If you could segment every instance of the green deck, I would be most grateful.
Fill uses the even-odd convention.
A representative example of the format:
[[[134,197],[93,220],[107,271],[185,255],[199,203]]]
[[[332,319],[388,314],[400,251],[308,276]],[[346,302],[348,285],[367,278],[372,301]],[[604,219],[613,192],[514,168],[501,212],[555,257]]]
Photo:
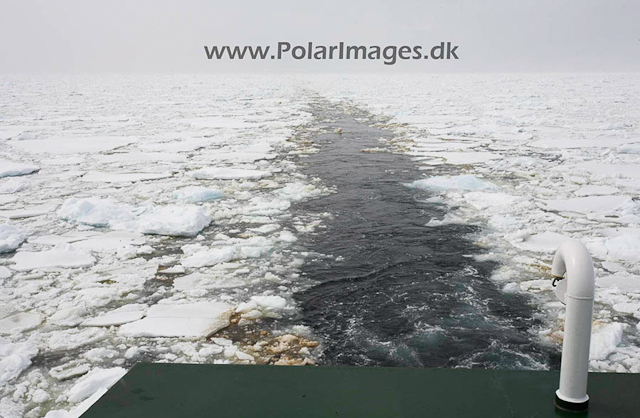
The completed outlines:
[[[155,417],[173,417],[189,418],[196,417],[414,417],[534,417],[581,416],[609,418],[625,418],[640,417],[640,374],[590,373],[589,380],[590,410],[588,414],[563,413],[555,410],[553,400],[560,372],[509,371],[491,370],[344,367],[308,367],[160,364],[138,364],[84,414],[83,418]]]

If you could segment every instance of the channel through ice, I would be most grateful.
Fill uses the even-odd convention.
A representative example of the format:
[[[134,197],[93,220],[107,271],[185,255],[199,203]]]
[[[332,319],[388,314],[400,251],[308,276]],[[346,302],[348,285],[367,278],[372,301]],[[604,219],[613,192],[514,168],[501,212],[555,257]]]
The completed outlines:
[[[453,223],[480,225],[474,240],[487,251],[479,257],[499,263],[491,278],[504,292],[526,292],[545,314],[545,327],[532,330],[532,337],[553,345],[561,345],[564,308],[553,296],[549,270],[554,251],[565,239],[578,238],[590,249],[596,268],[597,285],[590,367],[595,371],[640,373],[640,78],[635,74],[539,75],[292,76],[1,76],[0,90],[0,417],[78,417],[137,361],[255,364],[277,359],[277,364],[314,364],[322,350],[311,330],[296,322],[295,292],[311,285],[298,273],[309,254],[295,242],[323,226],[323,216],[295,216],[291,204],[333,192],[322,180],[302,175],[298,162],[319,149],[296,136],[312,119],[308,104],[316,95],[337,103],[346,102],[380,116],[396,134],[392,142],[380,142],[380,151],[411,155],[424,176],[402,186],[432,191],[432,200],[450,208],[443,219],[431,219],[424,227]],[[251,345],[223,333],[231,324],[261,336]]]

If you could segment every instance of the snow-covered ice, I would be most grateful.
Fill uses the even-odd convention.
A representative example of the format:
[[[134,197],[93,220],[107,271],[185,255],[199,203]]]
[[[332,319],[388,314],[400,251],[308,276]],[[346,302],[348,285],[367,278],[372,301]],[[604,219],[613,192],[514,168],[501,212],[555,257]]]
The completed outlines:
[[[38,354],[38,348],[27,342],[21,343],[13,343],[4,338],[0,337],[0,386],[2,386],[18,377],[23,371],[31,365],[31,359]]]
[[[4,224],[0,223],[0,253],[8,252],[13,251],[19,247],[22,242],[26,239],[26,235],[22,233],[19,229],[12,225],[8,224]]]
[[[211,223],[211,217],[202,207],[173,205],[148,207],[133,207],[116,203],[108,199],[77,199],[73,198],[68,200],[63,204],[58,213],[61,219],[93,226],[106,226],[116,230],[121,229],[135,231],[145,234],[152,234],[174,236],[194,236]]]
[[[238,169],[230,168],[208,167],[191,172],[190,174],[193,178],[198,179],[258,179],[269,176],[272,174],[266,171],[250,169]]]
[[[92,136],[88,137],[74,136],[66,136],[64,137],[54,137],[36,140],[29,140],[15,141],[11,142],[11,146],[28,153],[33,153],[40,154],[44,153],[51,154],[74,154],[93,153],[113,150],[132,143],[136,141],[136,138],[132,138],[113,136]]]
[[[317,94],[335,102],[348,101],[390,121],[396,137],[379,148],[408,154],[423,173],[407,186],[425,189],[450,208],[444,219],[424,220],[430,225],[456,222],[481,226],[474,238],[499,265],[492,276],[501,290],[528,293],[548,316],[539,338],[560,344],[565,312],[556,303],[547,273],[555,247],[567,238],[581,239],[592,252],[598,274],[591,370],[640,372],[638,337],[640,196],[640,78],[633,74],[422,75],[392,77],[315,75],[303,76],[105,76],[79,77],[1,76],[0,165],[0,223],[18,229],[21,240],[0,238],[0,246],[15,247],[0,255],[0,323],[4,331],[0,342],[0,416],[46,415],[50,418],[78,416],[136,361],[252,363],[258,355],[230,337],[209,339],[204,336],[238,319],[237,325],[271,326],[270,318],[296,317],[294,292],[309,285],[297,270],[308,255],[296,247],[300,236],[322,226],[322,217],[297,217],[291,209],[296,202],[331,192],[320,180],[302,176],[297,162],[319,149],[298,139],[297,128],[310,122],[309,104]],[[52,361],[30,364],[39,352]],[[101,101],[106,88],[110,93],[109,107]],[[185,326],[186,317],[197,319]]]
[[[38,166],[31,164],[18,163],[6,160],[0,159],[0,178],[4,177],[15,176],[20,176],[30,174],[35,172],[40,169]]]
[[[125,369],[118,367],[107,369],[96,368],[78,380],[78,382],[71,388],[67,394],[68,400],[71,402],[79,402],[85,400],[99,390],[103,388],[108,389],[127,373]]]
[[[190,186],[177,190],[174,194],[177,200],[181,200],[189,202],[205,202],[221,198],[225,195],[220,190],[205,188],[207,187]]]
[[[120,327],[119,335],[129,337],[170,337],[205,338],[230,324],[229,320],[232,312],[232,305],[220,302],[198,302],[190,304],[158,304],[151,307],[147,312],[146,318],[134,322],[130,322]]]
[[[460,175],[456,176],[436,176],[414,181],[407,186],[421,189],[425,189],[437,191],[452,190],[464,190],[468,191],[479,190],[497,190],[500,188],[492,183],[481,179],[473,175]]]
[[[42,323],[44,319],[40,314],[29,312],[22,312],[0,319],[0,334],[8,334],[25,331],[36,327]]]
[[[95,263],[95,258],[85,252],[77,250],[71,245],[67,244],[62,244],[50,250],[36,252],[24,251],[16,253],[11,259],[14,263],[11,268],[18,271],[28,271],[41,268],[59,267],[64,268],[75,268],[88,267]]]

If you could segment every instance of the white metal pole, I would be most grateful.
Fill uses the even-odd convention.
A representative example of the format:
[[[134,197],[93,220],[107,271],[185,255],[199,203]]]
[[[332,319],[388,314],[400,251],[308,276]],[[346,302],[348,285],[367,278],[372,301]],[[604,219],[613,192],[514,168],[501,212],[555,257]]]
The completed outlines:
[[[561,245],[554,256],[551,273],[558,278],[565,277],[566,283],[566,293],[563,298],[566,306],[564,333],[559,388],[556,392],[556,405],[559,409],[574,411],[586,411],[588,407],[587,385],[593,306],[595,283],[595,278],[592,260],[586,248],[579,241],[571,240]]]

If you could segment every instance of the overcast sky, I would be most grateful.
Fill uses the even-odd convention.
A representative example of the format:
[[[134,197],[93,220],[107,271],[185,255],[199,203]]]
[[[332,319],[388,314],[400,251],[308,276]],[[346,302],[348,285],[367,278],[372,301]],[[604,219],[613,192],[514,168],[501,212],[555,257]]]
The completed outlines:
[[[478,71],[487,72],[540,71],[640,71],[640,0],[496,0],[350,1],[293,1],[115,0],[105,1],[69,0],[0,0],[0,73],[35,72],[142,72],[291,71],[297,72],[422,71]],[[458,61],[411,60],[387,67],[380,61],[312,61],[304,60],[226,61],[207,60],[204,45],[265,45],[275,49],[278,41],[332,45],[340,41],[353,45],[422,45],[426,47],[446,40],[458,46]]]

